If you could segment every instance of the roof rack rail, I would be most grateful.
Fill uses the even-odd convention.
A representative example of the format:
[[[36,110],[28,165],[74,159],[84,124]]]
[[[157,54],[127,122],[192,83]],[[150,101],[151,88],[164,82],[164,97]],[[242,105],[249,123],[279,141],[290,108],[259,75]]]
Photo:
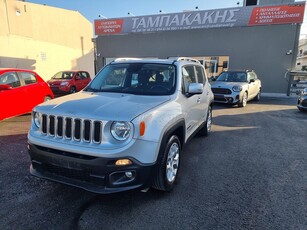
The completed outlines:
[[[189,61],[197,63],[201,63],[196,59],[188,57],[168,57],[168,59],[170,59],[174,61],[174,62],[185,61]]]
[[[139,58],[133,58],[127,57],[123,57],[121,58],[117,58],[111,62],[125,61],[134,60],[142,60]]]

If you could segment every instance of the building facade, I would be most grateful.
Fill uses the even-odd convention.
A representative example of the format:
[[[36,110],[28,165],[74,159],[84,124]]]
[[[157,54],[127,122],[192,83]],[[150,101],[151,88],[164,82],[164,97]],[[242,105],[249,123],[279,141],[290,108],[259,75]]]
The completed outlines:
[[[296,70],[301,71],[307,71],[307,37],[300,39],[298,49],[298,54],[296,64]]]
[[[270,5],[264,4],[223,9],[155,15],[96,20],[95,24],[97,57],[97,69],[100,69],[111,60],[118,57],[164,58],[178,56],[188,56],[197,58],[202,61],[207,68],[207,72],[211,77],[226,69],[254,69],[262,80],[263,92],[274,93],[287,93],[288,84],[286,77],[287,72],[295,67],[296,57],[301,24],[303,20],[305,2],[300,2],[285,4],[280,1],[273,1],[278,5]]]
[[[14,67],[34,70],[46,80],[58,71],[65,70],[79,69],[88,71],[94,77],[94,55],[92,39],[93,31],[92,24],[78,12],[42,5],[22,1],[10,0],[0,0],[0,23],[1,27],[0,34],[0,67]]]

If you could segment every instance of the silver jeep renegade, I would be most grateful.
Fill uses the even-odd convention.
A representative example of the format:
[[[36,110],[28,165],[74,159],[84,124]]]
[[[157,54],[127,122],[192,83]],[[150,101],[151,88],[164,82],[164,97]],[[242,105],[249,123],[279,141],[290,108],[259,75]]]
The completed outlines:
[[[182,148],[187,141],[196,133],[206,136],[211,131],[213,95],[203,67],[197,60],[186,58],[158,59],[151,60],[145,59],[120,58],[104,67],[84,90],[78,93],[55,99],[44,103],[36,107],[33,111],[31,127],[28,134],[28,147],[31,160],[30,173],[35,176],[82,188],[89,191],[99,193],[111,193],[150,187],[169,192],[174,186],[180,167],[180,159]]]

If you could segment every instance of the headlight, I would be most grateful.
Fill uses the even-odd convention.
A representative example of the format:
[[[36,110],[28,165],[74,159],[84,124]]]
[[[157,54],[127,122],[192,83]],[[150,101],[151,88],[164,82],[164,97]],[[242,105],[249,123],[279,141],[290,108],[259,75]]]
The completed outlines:
[[[113,137],[117,140],[124,141],[122,140],[127,140],[129,138],[131,131],[131,130],[130,126],[128,122],[120,121],[115,121],[117,122],[113,122],[111,126],[111,133]]]
[[[41,122],[40,118],[41,116],[39,115],[41,114],[35,111],[33,113],[33,120],[34,124],[38,127],[36,128],[40,128],[40,120]]]
[[[233,86],[232,90],[235,92],[240,92],[242,90],[242,86]]]
[[[304,88],[304,91],[303,89],[301,94],[303,95],[307,95],[307,88]]]
[[[63,82],[59,85],[64,86],[70,84],[67,82]]]

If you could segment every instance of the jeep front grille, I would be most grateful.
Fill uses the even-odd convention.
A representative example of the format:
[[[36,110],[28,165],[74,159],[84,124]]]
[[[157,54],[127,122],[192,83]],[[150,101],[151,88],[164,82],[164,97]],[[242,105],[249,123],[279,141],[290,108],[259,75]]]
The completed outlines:
[[[51,136],[59,138],[68,139],[90,143],[101,143],[102,139],[102,132],[103,124],[101,121],[86,119],[75,118],[58,116],[50,115],[43,114],[41,119],[41,132],[45,135]]]
[[[232,93],[230,89],[222,88],[212,88],[212,92],[215,94],[221,94],[226,95],[224,94],[228,95]]]

